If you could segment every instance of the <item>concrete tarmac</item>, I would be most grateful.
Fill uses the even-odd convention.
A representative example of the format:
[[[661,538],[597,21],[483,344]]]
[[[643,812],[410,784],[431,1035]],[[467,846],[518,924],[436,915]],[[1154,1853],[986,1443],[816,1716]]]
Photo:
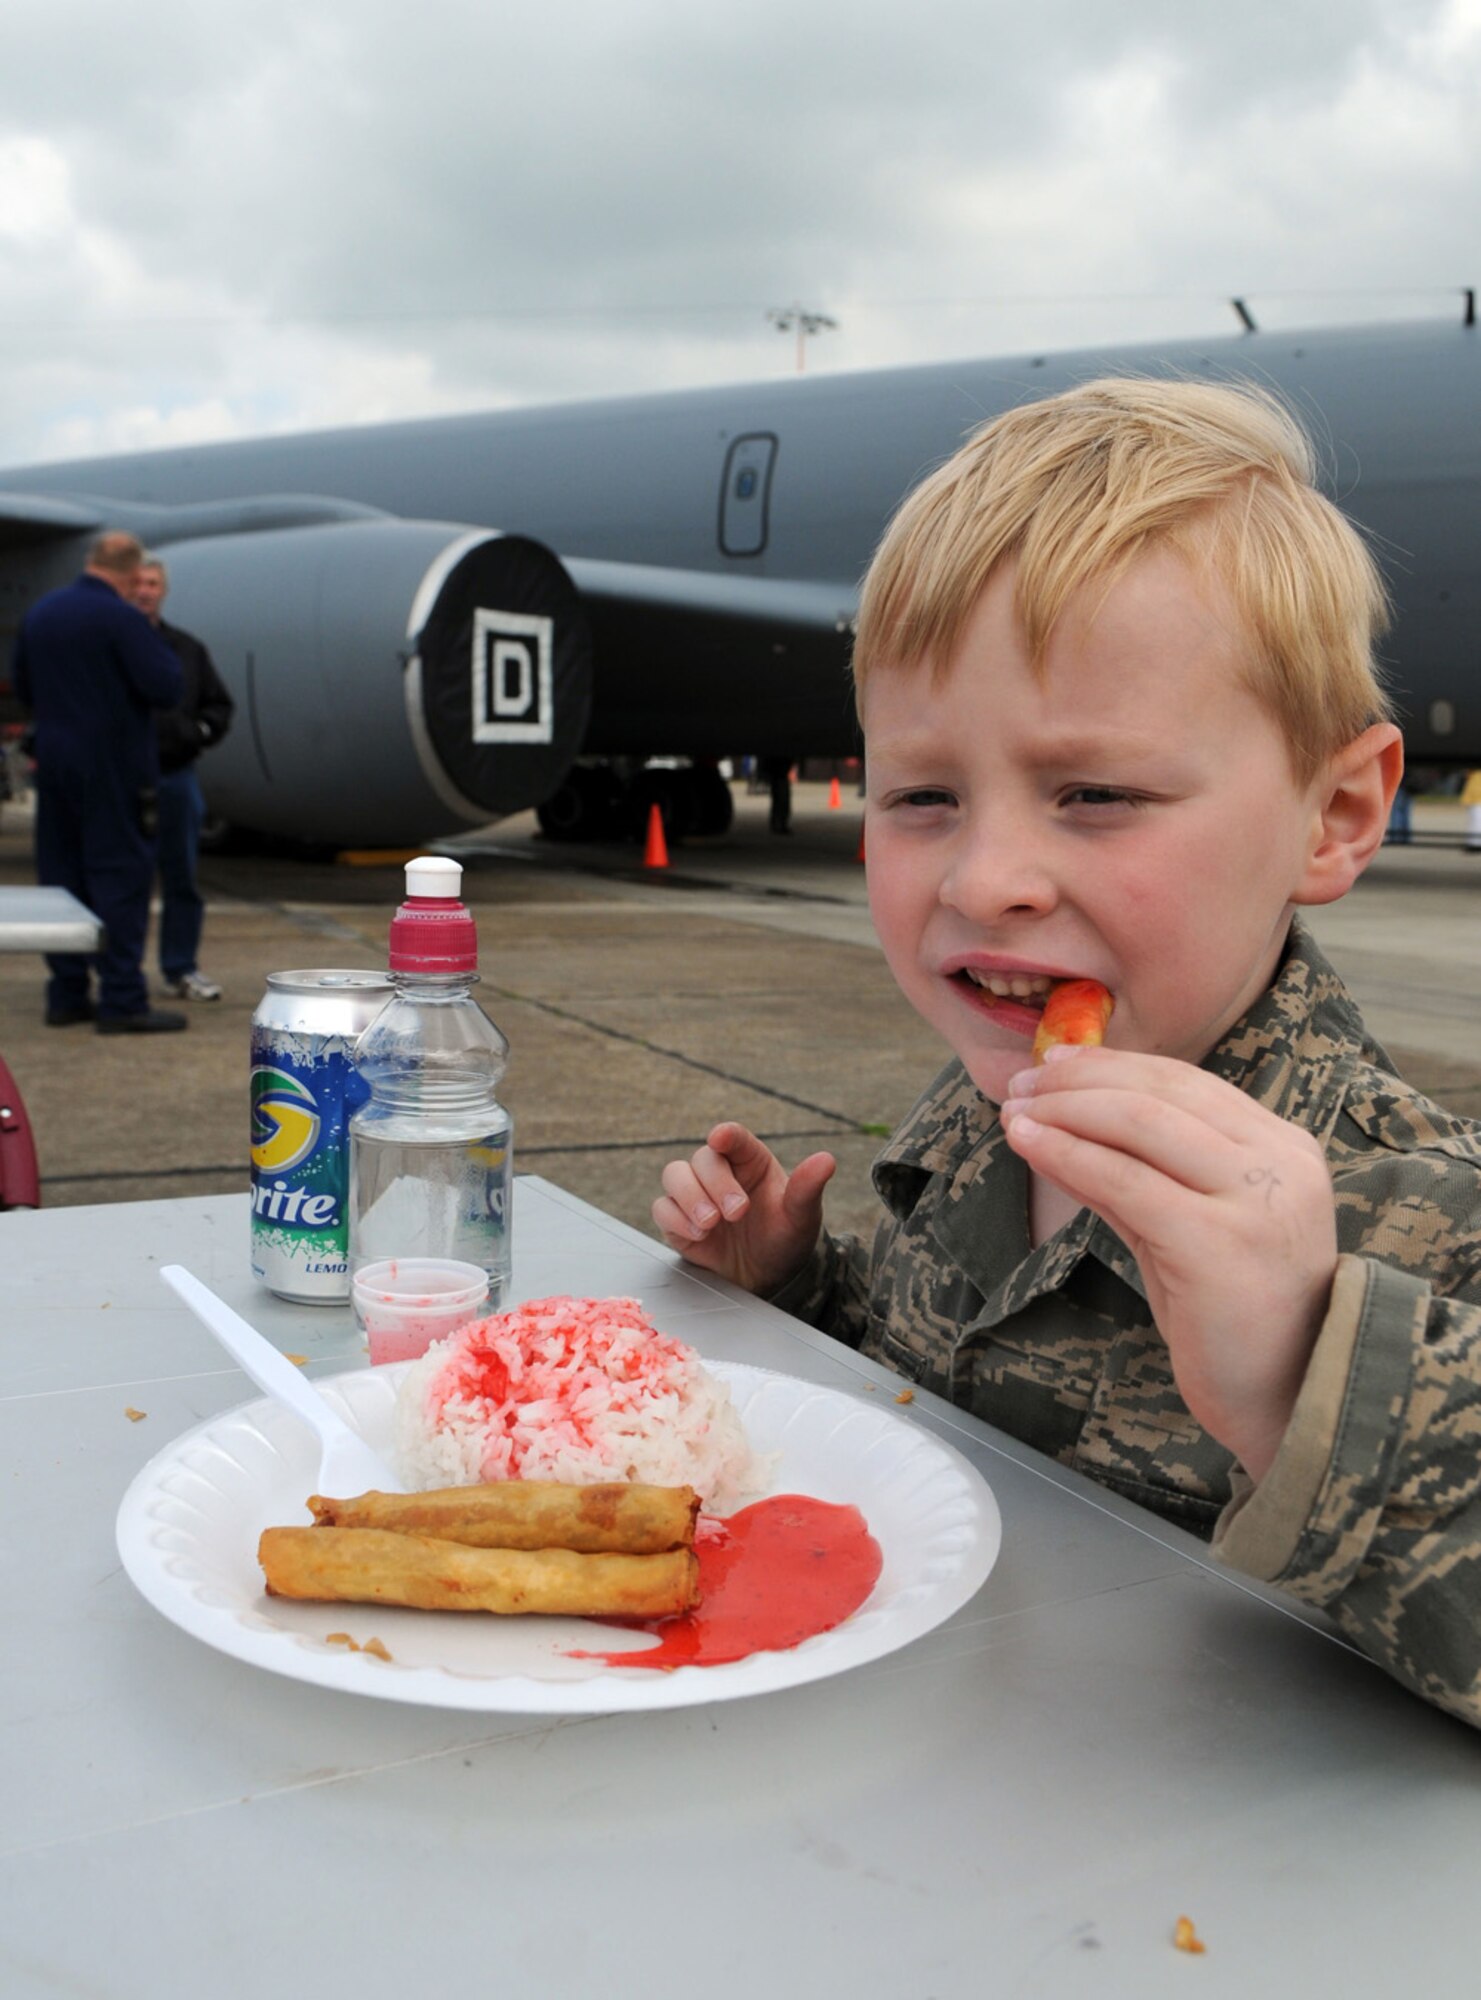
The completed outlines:
[[[942,1047],[896,992],[868,920],[857,798],[829,811],[825,784],[796,786],[793,837],[769,835],[766,800],[736,785],[737,821],[729,835],[676,846],[665,871],[644,870],[639,850],[551,846],[528,815],[445,845],[465,862],[465,894],[479,921],[483,1003],[513,1045],[506,1097],[516,1119],[516,1169],[539,1173],[644,1229],[664,1161],[694,1148],[717,1118],[750,1123],[789,1163],[825,1147],[840,1161],[828,1213],[835,1227],[869,1228],[878,1212],[867,1171],[879,1144],[940,1065]],[[50,1030],[42,1023],[42,961],[30,955],[0,956],[0,1044],[32,1116],[48,1207],[244,1190],[248,1156],[247,1062],[250,1018],[273,969],[383,965],[387,924],[403,890],[399,857],[348,863],[222,856],[201,866],[208,907],[201,966],[227,990],[221,1003],[191,1005],[184,1035],[100,1038],[87,1026]],[[1417,846],[1385,849],[1348,899],[1312,914],[1314,928],[1402,1072],[1439,1101],[1481,1118],[1481,855]],[[0,805],[0,883],[32,881],[29,816],[23,804]],[[1421,833],[1461,833],[1458,807],[1420,804],[1415,821]]]

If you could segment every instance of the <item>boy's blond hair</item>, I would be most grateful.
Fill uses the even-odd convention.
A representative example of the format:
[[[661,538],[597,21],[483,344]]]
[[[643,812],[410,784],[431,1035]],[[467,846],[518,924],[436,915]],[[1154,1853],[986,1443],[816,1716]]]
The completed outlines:
[[[1194,381],[1104,378],[1005,413],[986,425],[906,499],[887,530],[864,581],[853,669],[860,698],[872,673],[929,662],[935,675],[945,673],[972,608],[1001,563],[1017,558],[1016,603],[1033,669],[1041,673],[1052,629],[1076,589],[1089,582],[1107,589],[1138,556],[1168,546],[1221,582],[1249,640],[1244,683],[1280,727],[1299,783],[1309,783],[1328,757],[1390,711],[1372,653],[1387,620],[1386,594],[1372,556],[1350,522],[1315,489],[1312,447],[1301,427],[1275,398],[1255,388]]]

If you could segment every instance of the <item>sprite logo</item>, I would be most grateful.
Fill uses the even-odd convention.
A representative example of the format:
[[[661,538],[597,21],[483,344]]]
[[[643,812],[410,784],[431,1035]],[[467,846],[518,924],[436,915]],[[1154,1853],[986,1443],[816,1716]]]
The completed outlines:
[[[321,1120],[314,1096],[302,1082],[280,1069],[265,1066],[254,1068],[251,1075],[251,1161],[254,1169],[263,1173],[281,1173],[296,1167],[313,1152],[320,1135]]]
[[[295,1232],[333,1230],[340,1227],[343,1189],[343,1149],[332,1142],[333,1133],[312,1090],[288,1069],[273,1065],[254,1065],[250,1078],[252,1195],[254,1223],[274,1223]]]

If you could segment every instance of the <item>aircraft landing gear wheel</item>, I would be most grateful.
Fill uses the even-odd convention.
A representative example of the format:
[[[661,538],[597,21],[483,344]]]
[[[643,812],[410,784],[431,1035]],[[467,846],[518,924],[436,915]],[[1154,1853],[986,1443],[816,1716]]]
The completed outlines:
[[[608,772],[577,766],[571,770],[551,797],[536,809],[537,820],[545,837],[558,842],[572,842],[610,838],[616,829],[618,794],[615,782]]]
[[[703,770],[692,773],[692,788],[693,830],[696,835],[713,836],[727,832],[733,822],[734,802],[730,787],[717,771]]]

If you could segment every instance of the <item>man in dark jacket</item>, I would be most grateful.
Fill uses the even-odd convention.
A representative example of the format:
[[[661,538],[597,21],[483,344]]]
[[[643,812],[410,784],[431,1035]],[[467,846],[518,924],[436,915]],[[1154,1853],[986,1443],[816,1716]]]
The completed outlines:
[[[184,680],[180,706],[156,715],[160,769],[159,792],[158,867],[162,901],[159,935],[159,962],[165,990],[174,997],[198,1001],[219,1001],[223,995],[220,985],[200,972],[197,961],[205,907],[197,883],[197,863],[205,806],[195,768],[200,752],[223,739],[230,725],[234,704],[201,640],[162,619],[161,609],[169,587],[164,562],[150,555],[138,567],[132,599],[178,656]]]
[[[93,540],[82,576],[41,599],[23,618],[14,654],[13,685],[34,718],[37,768],[36,857],[39,882],[68,889],[87,905],[105,926],[106,944],[91,962],[99,977],[96,1005],[89,992],[89,958],[79,954],[50,954],[46,1010],[47,1024],[60,1027],[96,1018],[98,1032],[148,1032],[184,1028],[185,1016],[151,1009],[142,966],[155,857],[154,823],[158,766],[152,710],[171,707],[181,699],[181,670],[175,655],[128,599],[143,551],[134,537],[111,530]]]

